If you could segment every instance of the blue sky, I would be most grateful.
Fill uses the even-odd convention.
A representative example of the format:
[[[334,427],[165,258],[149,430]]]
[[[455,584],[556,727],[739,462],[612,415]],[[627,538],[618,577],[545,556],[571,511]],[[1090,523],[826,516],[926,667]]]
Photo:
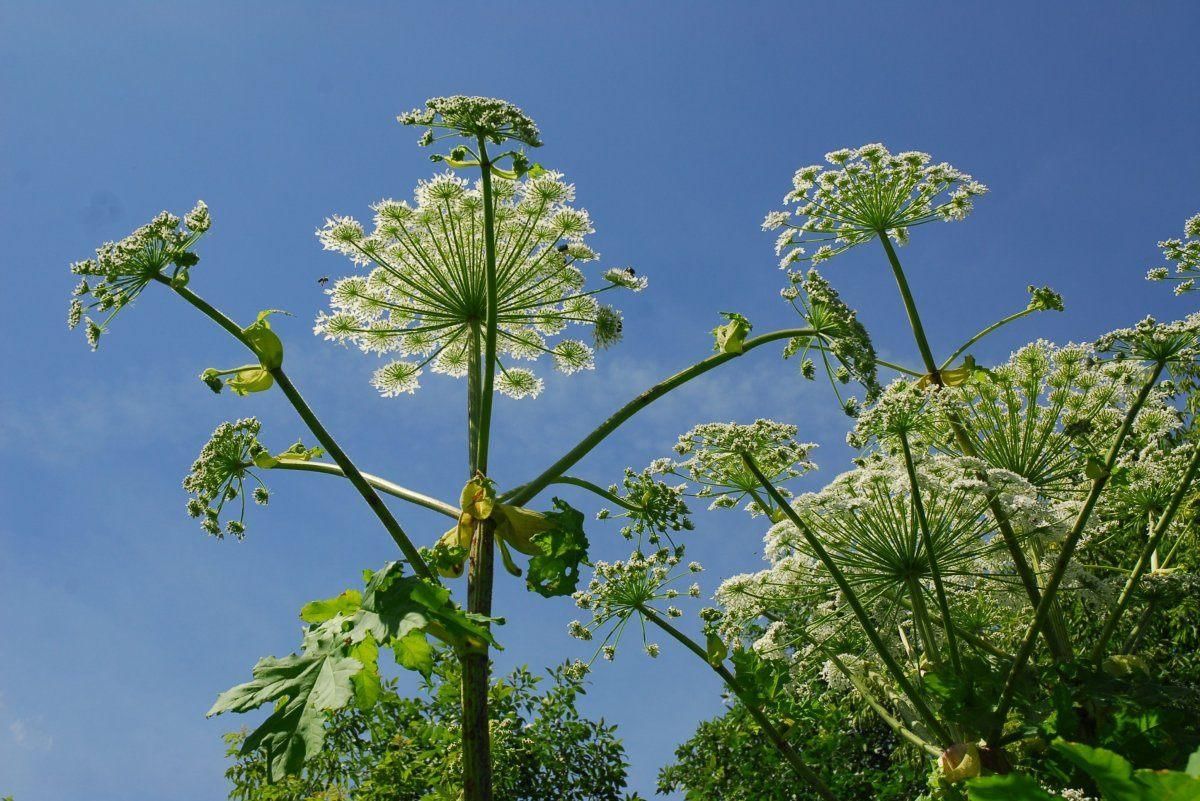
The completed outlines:
[[[221,733],[249,721],[203,718],[216,693],[247,678],[256,658],[296,648],[300,604],[354,585],[361,570],[395,557],[394,547],[347,486],[325,476],[268,476],[276,495],[269,510],[252,510],[245,543],[211,541],[185,515],[180,479],[217,422],[256,414],[268,443],[285,447],[303,431],[280,396],[213,396],[194,377],[204,367],[243,358],[232,341],[166,293],[152,290],[121,316],[96,355],[64,328],[69,264],[166,208],[181,212],[203,197],[215,217],[191,285],[241,320],[271,306],[296,313],[277,326],[287,343],[289,373],[362,468],[449,498],[465,473],[462,383],[433,378],[416,397],[383,400],[366,384],[375,361],[312,338],[309,321],[324,301],[315,280],[351,269],[311,235],[329,213],[363,214],[380,197],[405,197],[433,168],[393,116],[433,95],[465,93],[508,97],[537,119],[547,143],[537,157],[576,183],[606,265],[632,265],[652,280],[648,292],[624,298],[627,339],[586,375],[551,381],[538,401],[499,401],[493,474],[503,486],[525,480],[641,388],[707,354],[718,310],[740,310],[762,331],[790,324],[762,215],[777,206],[793,171],[837,147],[880,141],[895,149],[924,149],[985,181],[993,190],[965,223],[922,227],[902,254],[936,348],[944,353],[983,325],[1024,305],[1026,283],[1049,283],[1065,295],[1068,311],[1021,324],[974,350],[985,363],[1033,337],[1080,341],[1147,314],[1182,316],[1192,305],[1141,279],[1158,258],[1154,245],[1200,209],[1199,7],[1194,3],[621,3],[413,4],[24,2],[0,3],[0,210],[8,307],[0,319],[0,510],[0,791],[22,801],[195,801],[224,797]],[[693,423],[770,416],[799,424],[802,438],[819,442],[820,480],[844,470],[851,455],[827,385],[808,383],[765,348],[699,381],[638,417],[576,470],[603,484],[663,453]],[[668,646],[656,662],[632,648],[594,673],[585,711],[618,724],[632,757],[631,787],[650,794],[657,769],[700,720],[720,711],[720,685],[704,666]],[[501,579],[495,608],[508,619],[498,664],[542,666],[588,653],[563,631],[575,614],[569,600],[544,601]],[[859,311],[887,359],[916,361],[881,253],[868,248],[833,262],[825,273]],[[705,585],[758,566],[761,526],[732,513],[700,515],[690,553],[708,566]],[[395,506],[416,538],[430,543],[445,526],[438,517]],[[614,527],[589,526],[598,557],[623,555]]]

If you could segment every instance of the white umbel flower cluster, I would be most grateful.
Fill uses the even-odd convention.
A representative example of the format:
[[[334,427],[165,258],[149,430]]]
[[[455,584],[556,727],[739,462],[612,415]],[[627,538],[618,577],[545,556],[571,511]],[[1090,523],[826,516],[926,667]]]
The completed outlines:
[[[591,642],[598,634],[604,634],[596,653],[612,660],[618,642],[630,621],[649,612],[666,619],[678,619],[683,612],[671,604],[662,609],[662,604],[684,596],[696,598],[700,595],[699,585],[693,584],[683,592],[672,586],[703,570],[696,561],[682,567],[683,547],[673,548],[662,547],[647,555],[635,550],[627,560],[614,562],[598,561],[594,564],[594,575],[586,589],[574,593],[573,598],[579,608],[591,613],[591,620],[586,623],[574,621],[567,628],[572,637]],[[644,623],[642,629],[643,644],[647,654],[655,658],[659,651],[657,644],[646,641]]]
[[[314,331],[335,342],[356,344],[365,352],[403,356],[376,371],[373,383],[385,397],[415,392],[425,369],[456,377],[466,376],[472,359],[481,353],[487,314],[484,201],[481,188],[448,171],[418,185],[413,202],[386,200],[376,203],[372,232],[353,218],[334,216],[316,233],[326,249],[342,253],[371,271],[338,280],[328,291],[331,310],[318,316]],[[617,288],[641,289],[646,283],[626,270],[608,271],[601,286],[589,289],[581,266],[598,257],[583,241],[594,229],[586,211],[572,207],[575,189],[556,172],[531,173],[521,180],[493,179],[497,257],[498,351],[496,389],[512,398],[535,397],[542,391],[542,379],[515,363],[550,355],[559,371],[568,374],[594,368],[594,349],[608,346],[621,337],[620,312],[597,301],[598,294]],[[591,325],[591,342],[568,338],[550,342],[571,325]]]
[[[987,192],[987,187],[947,163],[933,164],[929,154],[912,151],[893,154],[878,142],[853,149],[842,149],[826,154],[827,165],[811,165],[798,170],[793,177],[793,188],[783,200],[795,206],[793,212],[775,211],[768,214],[762,226],[767,230],[781,230],[775,246],[785,270],[801,260],[817,264],[883,234],[901,242],[907,241],[909,228],[936,220],[951,221],[964,219],[971,210],[975,198]],[[813,244],[818,248],[810,254],[807,248]]]
[[[680,460],[658,460],[651,466],[656,472],[678,476],[697,486],[696,497],[713,499],[710,508],[734,508],[743,500],[749,498],[746,508],[752,515],[771,514],[773,510],[761,508],[761,484],[746,465],[743,456],[751,457],[765,476],[777,485],[802,475],[815,467],[808,457],[815,444],[796,441],[797,426],[760,418],[752,424],[712,423],[698,425],[680,437],[675,447]]]
[[[1187,220],[1184,225],[1183,238],[1171,238],[1158,243],[1165,260],[1173,264],[1174,270],[1167,266],[1155,267],[1148,271],[1147,278],[1153,281],[1177,281],[1174,294],[1181,295],[1195,290],[1195,278],[1200,272],[1200,213]]]
[[[191,249],[197,241],[211,226],[211,218],[206,204],[199,200],[194,208],[181,219],[165,210],[118,242],[107,242],[97,249],[95,257],[71,264],[71,272],[82,277],[72,293],[68,314],[68,325],[72,330],[83,320],[88,343],[95,349],[108,324],[121,309],[133,301],[151,281],[168,277],[175,285],[186,286],[189,268],[199,261]],[[84,315],[90,312],[104,315],[99,323]]]

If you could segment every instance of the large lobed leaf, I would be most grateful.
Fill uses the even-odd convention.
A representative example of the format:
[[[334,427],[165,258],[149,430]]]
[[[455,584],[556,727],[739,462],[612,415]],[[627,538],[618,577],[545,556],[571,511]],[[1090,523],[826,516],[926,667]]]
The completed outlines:
[[[335,653],[293,655],[280,659],[265,657],[254,666],[252,681],[234,687],[221,694],[206,715],[210,716],[226,712],[246,712],[272,701],[278,702],[274,711],[244,742],[242,752],[249,753],[262,748],[269,754],[271,772],[276,775],[298,772],[306,759],[320,750],[324,740],[324,712],[344,707],[354,695],[353,677],[364,668],[358,660]]]
[[[381,646],[391,647],[399,665],[429,676],[434,663],[427,634],[461,648],[481,647],[486,643],[499,648],[488,626],[495,620],[463,611],[451,600],[449,590],[420,577],[403,575],[400,563],[392,561],[379,571],[368,574],[365,592],[350,589],[335,597],[305,604],[300,617],[310,624],[303,639],[303,653],[282,658],[264,657],[253,667],[253,680],[222,693],[207,715],[246,712],[275,701],[275,710],[243,743],[242,754],[266,750],[272,776],[298,773],[308,758],[320,751],[325,738],[325,712],[344,708],[352,702],[363,710],[374,704],[382,691],[377,657]]]
[[[580,562],[586,561],[589,543],[583,529],[583,514],[557,498],[553,498],[555,510],[545,513],[546,521],[551,525],[548,529],[533,535],[532,540],[541,553],[531,557],[528,567],[527,586],[532,590],[546,597],[567,595],[575,591],[578,582]]]

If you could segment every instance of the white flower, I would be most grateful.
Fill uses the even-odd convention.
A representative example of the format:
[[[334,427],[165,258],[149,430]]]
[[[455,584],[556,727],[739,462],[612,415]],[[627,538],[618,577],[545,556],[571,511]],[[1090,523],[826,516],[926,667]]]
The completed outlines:
[[[422,371],[417,365],[410,362],[394,361],[375,371],[371,382],[380,392],[384,397],[395,397],[401,394],[413,394],[419,387],[418,379]]]
[[[1174,275],[1169,267],[1157,267],[1150,270],[1147,275],[1148,280],[1156,281],[1173,280],[1181,282],[1176,286],[1176,294],[1180,295],[1193,290],[1195,285],[1195,276],[1200,273],[1200,213],[1186,220],[1184,227],[1183,238],[1171,238],[1158,243],[1164,258],[1174,266]]]
[[[368,353],[398,352],[412,359],[405,368],[388,367],[378,373],[376,384],[388,397],[415,391],[415,377],[429,364],[436,373],[459,377],[468,374],[472,358],[482,358],[487,312],[483,189],[448,171],[418,184],[412,203],[387,199],[374,205],[374,229],[369,234],[356,219],[331,216],[317,234],[323,246],[371,268],[368,273],[340,279],[328,290],[330,310],[317,318],[315,332],[335,342],[353,343]],[[596,301],[600,293],[620,288],[641,289],[647,282],[626,269],[605,272],[606,285],[589,290],[582,266],[598,257],[582,240],[594,230],[586,211],[571,207],[575,189],[557,173],[541,172],[516,181],[493,176],[495,218],[498,325],[496,390],[512,397],[537,397],[543,383],[528,370],[510,367],[514,360],[533,361],[549,353],[564,374],[593,368],[594,348],[576,339],[549,342],[573,325],[591,325],[596,346],[604,347],[621,338],[620,313]]]
[[[793,179],[793,189],[785,198],[786,203],[795,205],[795,222],[770,214],[762,226],[769,230],[788,225],[776,244],[777,253],[784,254],[780,265],[785,268],[805,258],[816,264],[859,244],[883,235],[906,242],[909,228],[936,220],[961,220],[970,212],[974,199],[988,191],[985,186],[947,164],[932,164],[928,153],[904,152],[893,155],[882,144],[868,144],[856,149],[842,149],[828,153],[825,157],[831,168],[815,165],[798,170]],[[801,245],[812,241],[819,249],[809,257]]]

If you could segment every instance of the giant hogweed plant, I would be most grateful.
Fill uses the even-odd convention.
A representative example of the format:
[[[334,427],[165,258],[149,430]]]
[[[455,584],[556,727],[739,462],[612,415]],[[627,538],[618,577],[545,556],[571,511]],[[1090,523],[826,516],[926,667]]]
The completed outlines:
[[[467,457],[462,488],[439,499],[362,471],[328,430],[285,371],[285,349],[268,308],[251,321],[235,321],[198,292],[192,280],[212,219],[203,201],[181,219],[165,211],[120,241],[107,243],[71,269],[80,277],[67,313],[70,327],[82,326],[94,350],[121,311],[148,290],[170,293],[229,334],[249,355],[245,365],[204,367],[199,378],[213,391],[246,396],[277,390],[289,401],[315,444],[273,450],[262,443],[260,422],[248,417],[218,426],[184,481],[190,513],[211,536],[245,537],[247,496],[262,506],[271,499],[263,474],[283,470],[315,473],[349,480],[399,549],[399,558],[365,574],[365,586],[307,604],[300,612],[306,628],[299,652],[283,658],[265,657],[253,667],[252,680],[220,694],[209,715],[271,707],[270,715],[241,742],[242,754],[261,754],[269,777],[300,773],[321,752],[331,714],[350,707],[368,711],[381,698],[380,652],[390,650],[399,666],[430,676],[436,640],[454,649],[461,664],[461,796],[469,801],[493,798],[488,702],[489,656],[503,621],[491,609],[497,552],[504,570],[544,597],[568,595],[577,589],[580,566],[590,559],[582,514],[557,497],[547,507],[539,498],[554,483],[594,492],[618,509],[624,535],[659,545],[665,532],[691,528],[682,492],[647,472],[626,474],[623,492],[567,473],[577,462],[641,409],[686,383],[763,344],[789,342],[836,350],[841,336],[832,320],[827,329],[804,325],[749,337],[749,322],[735,314],[716,330],[716,352],[639,394],[538,474],[520,484],[489,473],[495,393],[530,399],[542,392],[543,381],[526,365],[545,356],[564,374],[593,368],[595,352],[621,339],[621,312],[604,302],[610,292],[644,290],[648,281],[629,267],[593,268],[598,255],[584,242],[593,229],[588,213],[574,206],[574,188],[562,175],[530,161],[528,153],[543,144],[537,127],[520,109],[502,100],[458,96],[433,99],[398,121],[423,130],[420,140],[444,171],[418,184],[411,201],[383,200],[374,205],[370,228],[352,217],[331,216],[317,233],[323,247],[349,257],[354,272],[328,289],[330,308],[316,317],[315,333],[387,358],[371,382],[385,397],[413,394],[429,373],[465,379]],[[441,537],[413,537],[384,499],[385,495],[444,514],[449,528]],[[801,776],[827,798],[833,797],[776,726],[758,710],[760,723]],[[679,559],[664,544],[636,565],[674,566]],[[642,610],[659,589],[633,601]],[[743,473],[739,478],[744,494],[756,495]],[[797,469],[783,463],[778,479]]]
[[[867,405],[845,404],[857,419],[847,442],[860,451],[855,467],[820,490],[793,497],[778,483],[809,463],[799,455],[791,472],[743,426],[726,426],[724,439],[705,444],[710,457],[726,465],[727,485],[752,498],[746,510],[769,517],[765,571],[726,579],[716,594],[721,608],[704,610],[710,657],[732,653],[737,681],[754,686],[756,675],[810,677],[819,669],[825,687],[841,688],[931,762],[930,797],[971,798],[1050,798],[1040,784],[1067,788],[1065,797],[1082,798],[1081,784],[1121,799],[1200,797],[1199,756],[1192,756],[1189,773],[1136,771],[1107,747],[1159,768],[1178,767],[1199,741],[1200,677],[1188,660],[1188,626],[1194,629],[1197,519],[1200,459],[1195,416],[1200,313],[1165,325],[1149,318],[1086,344],[1031,343],[990,369],[976,363],[969,350],[991,332],[1037,311],[1062,309],[1062,300],[1049,289],[1031,287],[1028,306],[982,329],[944,359],[935,358],[896,248],[917,224],[963,218],[984,188],[947,165],[931,166],[923,153],[892,155],[878,144],[827,154],[828,165],[801,168],[786,199],[791,208],[767,215],[763,228],[779,231],[777,246],[791,283],[782,294],[818,329],[812,310],[829,289],[811,266],[872,242],[881,247],[911,328],[918,364],[875,363],[899,375],[881,392],[869,378]],[[1196,217],[1185,223],[1185,238],[1159,243],[1175,267],[1150,270],[1150,280],[1179,280],[1177,295],[1191,291],[1199,229]],[[844,355],[847,348],[801,342],[788,349]],[[809,694],[811,680],[788,688],[791,694]],[[857,352],[870,352],[862,329]],[[1016,778],[978,779],[983,773]],[[801,370],[814,374],[811,356]],[[654,624],[654,613],[634,610]]]
[[[318,444],[273,452],[260,442],[258,421],[245,419],[218,427],[184,484],[193,495],[188,510],[210,534],[243,536],[246,490],[261,505],[270,498],[261,475],[274,469],[314,472],[350,480],[401,551],[401,558],[367,574],[365,586],[304,606],[306,633],[298,655],[260,660],[252,681],[221,694],[210,713],[247,711],[275,701],[274,712],[241,744],[244,754],[262,753],[269,774],[297,773],[321,751],[331,711],[372,708],[380,696],[379,651],[391,650],[398,665],[430,675],[434,638],[455,649],[461,664],[462,798],[493,798],[488,710],[489,653],[502,621],[491,609],[496,561],[542,596],[572,595],[591,620],[570,625],[573,636],[597,641],[596,656],[613,659],[621,636],[637,631],[649,656],[659,654],[659,635],[695,654],[719,675],[763,736],[815,797],[837,798],[774,709],[792,674],[778,664],[813,665],[932,763],[933,792],[955,796],[963,779],[1036,763],[1029,755],[1051,734],[1094,735],[1105,721],[1085,700],[1104,677],[1113,698],[1153,668],[1135,652],[1152,638],[1156,613],[1192,562],[1198,450],[1192,432],[1197,317],[1163,326],[1150,319],[1086,346],[1034,343],[992,370],[977,365],[969,350],[995,330],[1036,312],[1063,308],[1054,291],[1031,286],[1028,305],[979,331],[943,360],[936,360],[896,249],[918,225],[964,219],[987,188],[966,174],[917,152],[892,154],[879,144],[829,153],[827,164],[798,170],[785,209],[767,216],[788,282],[782,294],[799,324],[753,337],[751,320],[731,311],[714,331],[715,353],[638,394],[536,476],[513,484],[488,472],[494,393],[529,399],[542,392],[542,380],[524,364],[546,356],[565,374],[592,368],[596,352],[621,338],[621,315],[599,296],[647,286],[632,268],[592,269],[591,222],[562,176],[528,160],[541,135],[522,111],[498,99],[436,98],[399,121],[425,129],[420,141],[447,170],[419,184],[412,200],[377,202],[371,231],[352,217],[332,216],[317,233],[324,247],[348,256],[358,269],[329,289],[330,309],[317,317],[316,333],[388,358],[372,381],[386,397],[414,393],[428,372],[467,379],[467,481],[454,501],[435,498],[361,471],[327,431],[283,370],[284,351],[266,310],[245,326],[233,321],[190,288],[199,239],[211,226],[203,203],[181,220],[167,213],[73,268],[82,277],[68,315],[95,347],[115,315],[152,283],[170,291],[221,327],[251,353],[250,364],[200,374],[211,389],[244,395],[280,389]],[[863,451],[856,468],[819,492],[795,496],[785,485],[813,467],[797,426],[770,421],[700,424],[679,438],[675,453],[606,487],[567,472],[633,415],[674,389],[758,347],[776,342],[807,379],[826,373],[840,404],[858,421],[850,443]],[[702,595],[678,534],[691,528],[687,498],[708,499],[712,509],[739,507],[770,522],[767,571],[725,580],[696,640],[677,626],[680,599]],[[921,360],[913,367],[879,359],[857,315],[813,266],[874,242],[884,251]],[[536,500],[555,483],[590,491],[609,504],[597,517],[616,520],[635,551],[615,563],[591,558],[582,515],[558,497],[540,511]],[[445,514],[451,526],[440,538],[411,538],[380,493]],[[1194,266],[1188,241],[1162,243],[1183,281]],[[465,607],[453,601],[452,587],[465,574]],[[864,402],[842,394],[851,381],[865,388]],[[900,376],[884,390],[876,376],[881,368]],[[578,590],[580,565],[591,565],[594,577]]]

